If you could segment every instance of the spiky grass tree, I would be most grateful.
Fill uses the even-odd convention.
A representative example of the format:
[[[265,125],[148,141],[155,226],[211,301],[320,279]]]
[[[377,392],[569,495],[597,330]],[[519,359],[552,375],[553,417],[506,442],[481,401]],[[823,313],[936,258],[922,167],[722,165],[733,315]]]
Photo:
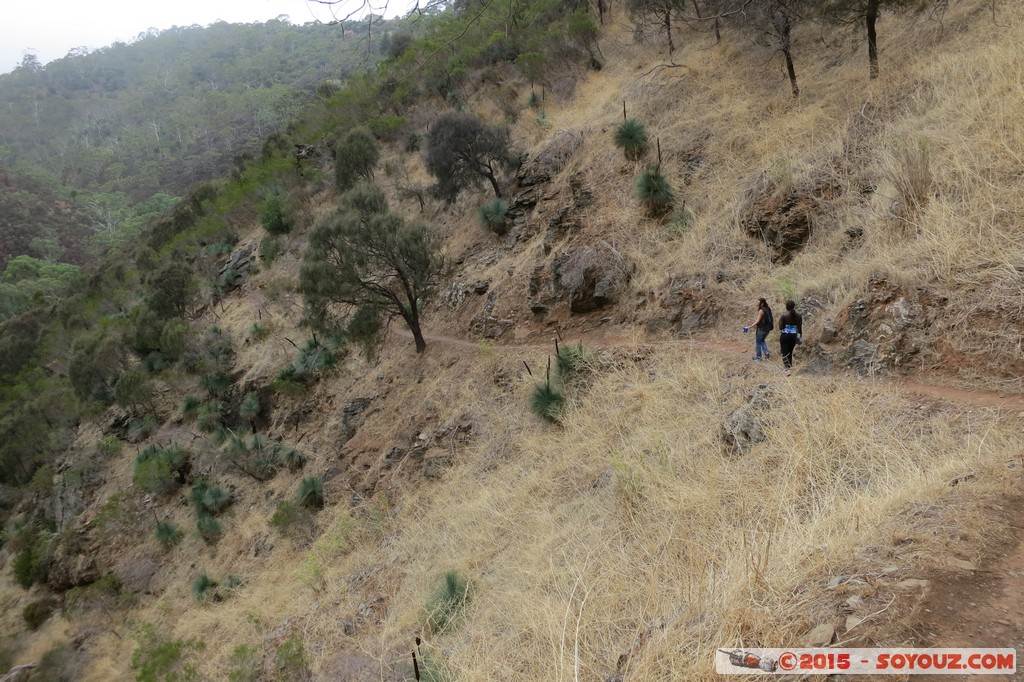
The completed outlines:
[[[281,446],[278,452],[278,460],[292,472],[297,471],[303,467],[306,461],[306,455],[300,451],[290,446]]]
[[[531,410],[540,417],[552,423],[558,423],[565,404],[565,394],[549,381],[535,385],[530,402]]]
[[[171,521],[158,521],[155,531],[156,538],[160,544],[165,550],[169,550],[179,543],[183,537],[183,532]]]
[[[323,507],[324,503],[323,480],[318,477],[308,477],[301,481],[298,491],[298,503],[304,507],[311,509],[319,509]]]
[[[662,217],[671,211],[674,200],[674,195],[670,184],[658,165],[641,173],[636,182],[636,195],[643,205],[649,216],[653,218]]]
[[[508,202],[500,198],[496,197],[486,204],[480,207],[479,212],[479,218],[482,226],[494,232],[499,235],[503,235],[507,232],[509,222],[507,213],[509,208]]]
[[[440,583],[431,595],[426,605],[426,626],[428,631],[432,633],[439,633],[453,626],[458,620],[470,600],[472,586],[469,580],[454,569],[446,572]]]
[[[635,119],[629,118],[619,125],[614,134],[614,145],[622,150],[627,160],[637,161],[645,154],[650,140],[644,124]]]
[[[223,533],[223,529],[221,523],[212,516],[203,515],[198,517],[197,522],[197,531],[202,539],[208,544],[213,544],[217,542]]]
[[[261,411],[261,407],[258,395],[254,392],[249,392],[240,403],[239,410],[239,414],[240,418],[247,421],[251,421],[257,418]]]
[[[182,401],[181,406],[181,410],[184,418],[190,421],[195,420],[202,402],[198,397],[191,395],[186,395]]]
[[[203,601],[216,596],[216,589],[219,583],[204,572],[199,575],[192,583],[192,593],[196,601]]]

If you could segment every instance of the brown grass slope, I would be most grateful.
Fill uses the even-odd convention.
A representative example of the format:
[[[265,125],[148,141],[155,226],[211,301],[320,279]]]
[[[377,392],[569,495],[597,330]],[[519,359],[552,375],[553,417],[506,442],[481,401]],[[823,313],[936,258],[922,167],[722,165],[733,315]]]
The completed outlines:
[[[299,636],[316,679],[409,679],[415,636],[434,665],[463,680],[711,679],[716,647],[803,645],[812,626],[829,623],[847,645],[925,643],[913,629],[921,588],[899,587],[900,580],[956,571],[983,559],[992,539],[1005,535],[993,510],[1021,483],[1020,416],[986,408],[911,400],[887,387],[844,375],[781,377],[774,369],[645,335],[671,281],[703,278],[717,306],[703,332],[723,336],[745,323],[756,295],[821,301],[808,332],[810,345],[843,357],[818,340],[826,320],[839,327],[837,347],[852,340],[849,307],[886,289],[880,309],[904,299],[942,301],[943,325],[914,361],[965,381],[1008,388],[1020,362],[1022,236],[1020,168],[1024,19],[1002,10],[995,25],[982,1],[950,7],[942,23],[886,17],[882,39],[882,78],[869,83],[860,34],[828,33],[828,50],[808,27],[795,45],[802,99],[792,101],[779,60],[730,36],[718,47],[694,37],[667,65],[651,46],[637,46],[621,12],[601,36],[605,69],[588,75],[565,101],[548,101],[545,122],[524,114],[514,132],[536,151],[559,129],[582,129],[586,141],[529,220],[534,229],[555,209],[570,176],[582,174],[596,199],[565,247],[602,241],[636,267],[617,307],[583,319],[558,309],[540,322],[526,308],[528,272],[544,259],[539,228],[512,245],[481,232],[473,216],[482,194],[429,217],[447,233],[446,252],[465,261],[459,281],[487,280],[497,294],[495,315],[515,322],[511,336],[470,347],[434,343],[422,357],[395,334],[373,361],[352,357],[305,395],[278,400],[267,432],[311,454],[305,470],[258,486],[209,456],[204,461],[217,481],[233,487],[237,501],[224,518],[225,538],[212,547],[191,535],[166,555],[150,536],[153,512],[191,528],[191,514],[179,500],[149,500],[132,488],[131,458],[111,464],[95,502],[82,516],[92,534],[104,503],[122,493],[137,509],[130,541],[110,540],[96,554],[106,567],[153,569],[134,603],[112,613],[81,612],[52,619],[34,634],[22,633],[17,614],[30,597],[8,582],[0,586],[4,637],[18,638],[18,662],[36,661],[50,643],[81,635],[84,680],[126,679],[139,625],[150,622],[162,636],[206,643],[193,661],[204,678],[227,679],[237,645],[256,647],[267,679],[288,679],[274,655],[289,635]],[[294,354],[302,301],[283,287],[297,272],[303,236],[295,236],[286,254],[196,324],[217,324],[242,340],[258,312],[276,329],[267,339],[246,344],[238,355],[245,382],[267,383]],[[836,198],[816,205],[810,243],[787,264],[773,264],[768,249],[741,229],[749,193],[761,177],[781,188],[804,188],[824,177],[842,189]],[[503,342],[552,336],[547,321],[575,331],[598,323],[611,316],[610,347],[594,351],[593,369],[568,388],[569,404],[560,426],[546,425],[527,408],[531,391],[548,349]],[[693,218],[690,229],[672,234],[663,223],[643,219],[632,193],[633,168],[610,143],[623,101],[661,140],[665,168]],[[278,537],[267,525],[277,501],[291,497],[300,478],[325,477],[327,501],[311,542]],[[424,611],[434,588],[449,569],[471,580],[470,600],[461,617],[443,633],[429,634]],[[724,445],[721,426],[763,384],[772,397],[753,414],[763,438],[741,454]],[[431,307],[430,330],[470,339],[469,321],[483,303]],[[200,571],[244,581],[225,601],[196,604],[189,584]],[[912,212],[893,205],[901,186],[922,186],[928,188]],[[369,399],[351,441],[343,410],[356,397]],[[170,386],[158,409],[172,419],[186,386]],[[683,185],[683,165],[699,140],[706,159]],[[849,245],[849,227],[861,228],[864,243]],[[390,153],[416,176],[418,161]],[[182,433],[172,420],[155,439]],[[81,446],[99,435],[92,425],[82,431]],[[857,579],[828,587],[834,575]]]

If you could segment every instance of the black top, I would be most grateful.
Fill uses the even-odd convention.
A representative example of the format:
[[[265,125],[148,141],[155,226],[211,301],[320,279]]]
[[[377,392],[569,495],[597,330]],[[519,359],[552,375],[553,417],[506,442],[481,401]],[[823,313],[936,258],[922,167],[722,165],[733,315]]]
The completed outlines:
[[[802,317],[795,311],[787,311],[779,317],[779,326],[781,333],[797,334],[802,335]]]

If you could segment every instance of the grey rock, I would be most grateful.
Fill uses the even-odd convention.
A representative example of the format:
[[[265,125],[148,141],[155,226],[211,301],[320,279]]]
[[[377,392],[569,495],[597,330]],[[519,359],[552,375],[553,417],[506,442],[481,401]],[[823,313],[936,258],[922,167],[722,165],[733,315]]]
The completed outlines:
[[[756,444],[765,440],[765,436],[761,428],[762,413],[770,408],[770,400],[772,393],[771,387],[766,384],[760,384],[754,391],[746,404],[733,411],[723,424],[722,437],[726,445],[736,454],[743,454],[747,452]]]

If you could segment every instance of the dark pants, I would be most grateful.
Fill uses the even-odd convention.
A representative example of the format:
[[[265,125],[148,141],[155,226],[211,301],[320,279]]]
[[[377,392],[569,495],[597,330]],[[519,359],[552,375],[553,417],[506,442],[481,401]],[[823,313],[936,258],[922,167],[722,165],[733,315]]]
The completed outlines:
[[[780,348],[784,367],[788,369],[792,367],[792,357],[793,351],[797,343],[797,334],[792,334],[782,333],[780,336]]]

